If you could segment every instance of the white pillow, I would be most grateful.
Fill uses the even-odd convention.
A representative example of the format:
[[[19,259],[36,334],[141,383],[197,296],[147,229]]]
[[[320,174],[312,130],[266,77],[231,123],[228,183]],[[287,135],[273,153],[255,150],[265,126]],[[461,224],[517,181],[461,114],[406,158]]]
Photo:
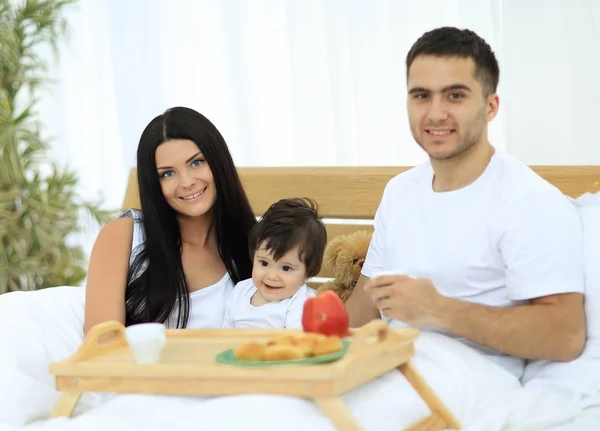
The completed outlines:
[[[526,386],[550,386],[563,389],[576,394],[597,394],[600,390],[600,193],[592,194],[588,193],[573,201],[577,207],[583,227],[585,286],[585,306],[587,318],[587,328],[588,334],[586,346],[581,356],[573,362],[532,361],[525,367],[525,371],[521,381]]]
[[[65,359],[75,352],[83,340],[83,326],[85,291],[83,287],[60,286],[31,292],[14,292],[0,295],[0,430],[5,425],[20,426],[35,420],[46,419],[56,404],[60,395],[55,388],[55,380],[49,369],[50,363]],[[80,411],[97,402],[98,395],[85,393],[75,411]]]

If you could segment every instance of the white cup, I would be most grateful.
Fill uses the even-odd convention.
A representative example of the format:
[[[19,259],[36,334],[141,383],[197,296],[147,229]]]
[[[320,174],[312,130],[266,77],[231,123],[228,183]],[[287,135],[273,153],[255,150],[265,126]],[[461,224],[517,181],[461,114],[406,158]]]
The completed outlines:
[[[126,328],[125,333],[127,341],[137,363],[142,364],[149,364],[159,362],[162,349],[166,343],[166,329],[165,325],[158,323],[134,324]]]

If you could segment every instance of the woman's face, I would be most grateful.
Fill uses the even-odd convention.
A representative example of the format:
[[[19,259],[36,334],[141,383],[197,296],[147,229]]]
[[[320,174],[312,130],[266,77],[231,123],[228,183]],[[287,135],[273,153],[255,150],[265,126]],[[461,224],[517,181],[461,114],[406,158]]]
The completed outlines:
[[[157,173],[165,199],[172,208],[181,215],[192,217],[206,215],[216,202],[216,190],[212,173],[201,152],[196,144],[190,140],[177,139],[165,142],[158,146],[155,156]]]

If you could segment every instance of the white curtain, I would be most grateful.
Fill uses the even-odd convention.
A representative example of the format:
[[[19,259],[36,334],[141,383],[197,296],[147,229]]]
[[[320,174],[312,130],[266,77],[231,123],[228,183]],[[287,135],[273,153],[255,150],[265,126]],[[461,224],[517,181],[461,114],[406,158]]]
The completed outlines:
[[[595,125],[600,97],[600,0],[259,0],[82,0],[69,14],[70,38],[61,45],[60,58],[50,70],[57,82],[43,98],[40,108],[56,157],[76,168],[81,177],[83,194],[93,197],[102,195],[108,208],[118,208],[122,201],[129,169],[135,164],[135,151],[141,132],[149,120],[171,106],[186,105],[206,114],[224,134],[238,166],[414,165],[426,159],[410,135],[405,108],[405,55],[414,41],[425,31],[444,24],[473,29],[488,41],[497,54],[501,68],[500,87],[501,109],[490,130],[491,141],[530,164],[600,164],[600,142]],[[82,240],[89,251],[96,232]]]

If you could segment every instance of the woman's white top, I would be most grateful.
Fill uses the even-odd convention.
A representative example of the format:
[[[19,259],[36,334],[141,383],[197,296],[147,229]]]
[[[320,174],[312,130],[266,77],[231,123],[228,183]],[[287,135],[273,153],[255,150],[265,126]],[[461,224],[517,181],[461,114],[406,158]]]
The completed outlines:
[[[189,293],[190,307],[190,313],[187,328],[212,329],[222,329],[225,308],[230,295],[235,285],[227,271],[219,281],[214,284],[193,292]],[[145,240],[145,235],[142,222],[142,215],[141,211],[132,209],[124,212],[120,217],[131,217],[134,221],[134,227],[132,245],[130,257],[130,265],[132,264],[136,256],[143,248]],[[167,323],[168,327],[176,328],[177,319],[177,310],[175,310]]]

